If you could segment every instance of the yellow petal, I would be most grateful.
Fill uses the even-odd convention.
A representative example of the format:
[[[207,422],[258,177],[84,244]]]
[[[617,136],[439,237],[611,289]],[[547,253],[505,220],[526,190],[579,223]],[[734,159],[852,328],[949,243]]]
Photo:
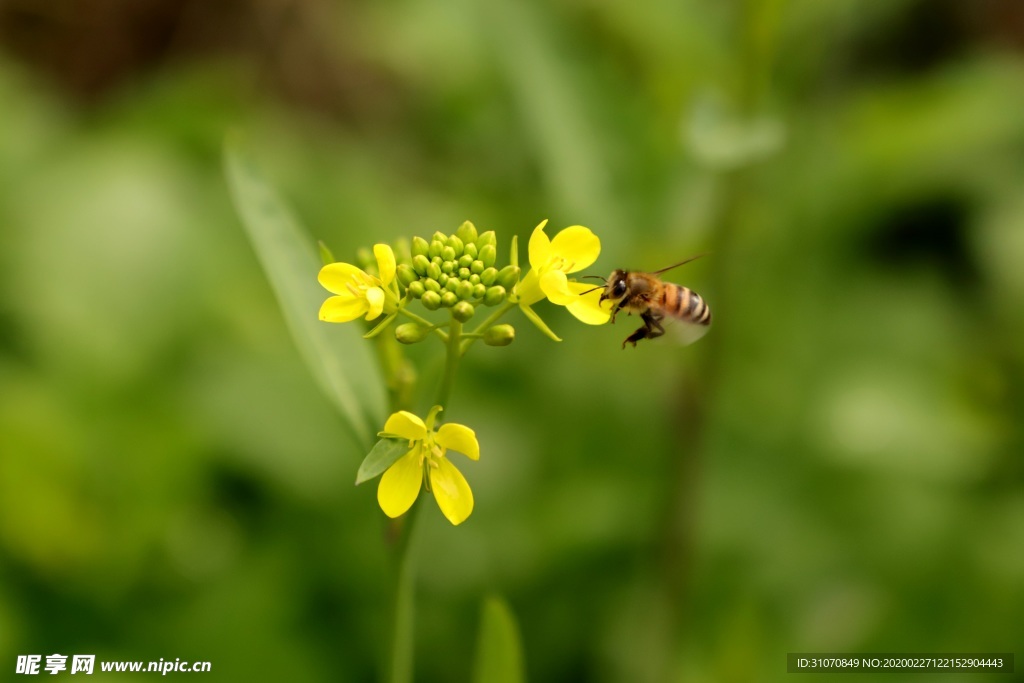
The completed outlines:
[[[462,453],[473,460],[479,460],[479,445],[474,430],[461,424],[448,423],[441,426],[436,432],[435,441],[444,448]]]
[[[396,260],[392,249],[389,245],[381,243],[374,245],[373,249],[377,262],[379,275],[380,279],[385,286],[390,284],[394,279],[396,271]]]
[[[424,422],[417,416],[407,411],[399,411],[391,415],[384,426],[383,433],[392,434],[413,441],[421,440],[426,437],[427,431]]]
[[[473,495],[468,483],[458,469],[445,458],[441,457],[437,462],[438,466],[430,469],[430,478],[431,486],[438,504],[443,514],[453,525],[457,525],[464,521],[471,514],[474,504]]]
[[[341,295],[330,297],[324,302],[320,309],[319,316],[320,320],[330,322],[348,322],[361,316],[367,309],[367,303],[365,299],[352,296],[349,292],[348,295]]]
[[[366,320],[372,320],[380,316],[384,308],[385,296],[384,291],[378,287],[371,287],[366,290],[365,295],[368,306]]]
[[[356,266],[345,263],[332,263],[325,266],[319,271],[318,280],[323,287],[335,294],[346,294],[350,293],[349,287],[363,284],[369,279],[368,275]]]
[[[559,257],[565,260],[564,272],[571,273],[587,268],[596,261],[600,253],[600,240],[592,231],[585,227],[576,225],[568,227],[561,231],[552,239],[550,247],[552,255]]]
[[[567,305],[567,310],[579,320],[589,325],[599,325],[607,323],[610,317],[610,307],[601,305],[600,300],[603,287],[596,288],[590,284],[579,282],[569,282],[568,286],[570,291],[580,295],[575,301]]]
[[[422,473],[419,448],[415,448],[393,464],[383,475],[379,483],[377,495],[379,505],[386,515],[393,518],[397,517],[408,511],[418,496],[422,483]]]
[[[544,274],[540,279],[540,287],[550,301],[558,305],[566,305],[575,302],[578,296],[570,291],[565,273],[559,270],[553,270]]]
[[[528,247],[529,259],[532,268],[536,269],[541,268],[547,264],[550,254],[551,241],[544,232],[544,228],[547,222],[547,218],[536,227],[531,236]]]

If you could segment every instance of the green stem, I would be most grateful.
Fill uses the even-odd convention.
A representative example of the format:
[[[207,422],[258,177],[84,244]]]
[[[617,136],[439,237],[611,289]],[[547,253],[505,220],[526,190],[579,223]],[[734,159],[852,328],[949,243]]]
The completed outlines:
[[[456,320],[453,315],[449,328],[446,350],[445,366],[436,402],[437,405],[447,408],[454,385],[458,364],[463,352],[462,346],[462,322]]]
[[[413,535],[415,533],[417,513],[420,505],[415,503],[402,521],[403,525],[398,547],[398,572],[395,597],[389,683],[411,683],[413,679],[415,603],[415,571]]]
[[[502,317],[507,312],[519,304],[507,300],[503,305],[494,312],[487,318],[469,335],[462,335],[463,340],[461,349],[461,353],[464,354],[476,339],[482,338],[484,332]]]

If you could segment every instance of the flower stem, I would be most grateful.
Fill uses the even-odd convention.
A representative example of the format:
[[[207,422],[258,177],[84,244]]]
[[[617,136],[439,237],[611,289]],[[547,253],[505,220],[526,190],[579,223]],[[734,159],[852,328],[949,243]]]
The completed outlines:
[[[452,317],[449,328],[446,349],[445,366],[436,402],[437,405],[447,408],[455,380],[459,361],[463,352],[461,347],[462,337],[462,322]]]
[[[482,338],[484,332],[502,317],[506,313],[518,304],[507,300],[503,305],[494,312],[487,318],[470,334],[461,336],[464,340],[461,349],[461,353],[464,354],[476,339]]]
[[[415,503],[402,521],[403,525],[398,545],[398,571],[396,585],[390,668],[388,682],[393,683],[411,683],[413,679],[415,604],[415,573],[414,550],[412,540],[416,527],[417,512],[420,506]]]

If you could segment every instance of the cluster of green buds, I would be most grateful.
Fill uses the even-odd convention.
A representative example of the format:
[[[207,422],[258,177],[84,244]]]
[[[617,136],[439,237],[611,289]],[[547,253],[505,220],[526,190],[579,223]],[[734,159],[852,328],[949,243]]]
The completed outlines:
[[[450,308],[454,318],[462,322],[469,321],[478,306],[495,306],[505,301],[519,279],[519,266],[508,265],[499,270],[496,266],[497,254],[495,233],[489,230],[479,235],[474,225],[466,220],[452,236],[436,231],[429,242],[421,237],[414,237],[411,246],[411,263],[398,264],[397,278],[410,297],[419,300],[426,309]]]

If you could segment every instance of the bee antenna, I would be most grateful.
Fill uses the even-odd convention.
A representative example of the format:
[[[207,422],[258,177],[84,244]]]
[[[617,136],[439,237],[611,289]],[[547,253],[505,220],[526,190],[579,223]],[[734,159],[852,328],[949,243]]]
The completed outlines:
[[[605,283],[607,283],[607,281],[605,277],[594,275],[584,275],[586,276],[581,276],[580,280],[581,279],[596,279],[600,280]]]
[[[602,286],[597,286],[593,288],[584,291],[580,293],[580,296],[599,290],[604,289],[604,288],[603,284]]]

